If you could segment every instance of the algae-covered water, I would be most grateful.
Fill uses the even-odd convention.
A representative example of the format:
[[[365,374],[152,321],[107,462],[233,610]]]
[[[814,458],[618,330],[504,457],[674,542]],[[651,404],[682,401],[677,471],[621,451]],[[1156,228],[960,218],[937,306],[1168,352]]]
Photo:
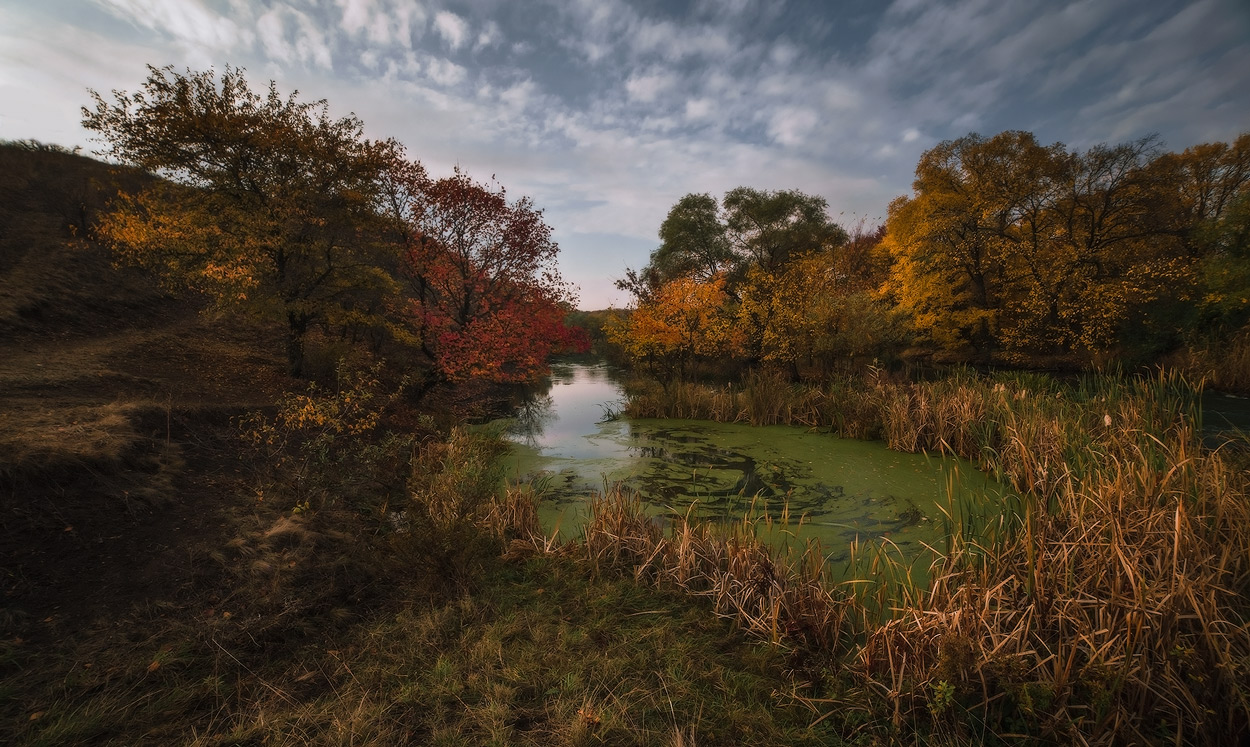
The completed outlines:
[[[639,494],[647,511],[661,521],[690,512],[708,520],[736,522],[748,511],[775,517],[773,535],[781,541],[799,542],[818,537],[830,563],[845,563],[852,542],[889,541],[907,561],[924,558],[927,547],[945,549],[947,523],[942,510],[991,515],[1009,498],[1006,489],[962,460],[892,452],[880,443],[837,438],[829,434],[790,426],[757,427],[706,421],[631,419],[617,417],[625,399],[612,369],[603,364],[554,364],[549,388],[534,393],[508,424],[507,434],[515,446],[507,461],[510,482],[530,482],[540,495],[539,512],[546,531],[575,537],[587,518],[588,497],[618,483]],[[775,529],[785,514],[790,518],[785,532]]]

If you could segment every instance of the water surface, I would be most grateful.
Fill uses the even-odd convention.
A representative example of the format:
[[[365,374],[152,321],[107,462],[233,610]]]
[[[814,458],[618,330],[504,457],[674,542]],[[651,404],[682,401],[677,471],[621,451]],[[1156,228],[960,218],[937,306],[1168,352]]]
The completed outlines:
[[[926,556],[926,547],[946,547],[942,507],[975,505],[996,513],[1007,491],[965,461],[891,452],[882,443],[851,440],[796,427],[725,424],[708,421],[629,419],[616,417],[625,401],[612,369],[603,364],[554,364],[549,388],[535,392],[509,424],[508,435],[515,445],[508,460],[509,480],[533,483],[540,494],[540,515],[546,531],[574,537],[587,517],[587,497],[617,483],[641,496],[646,511],[661,521],[690,512],[713,521],[736,522],[747,511],[766,512],[779,520],[788,511],[791,532],[773,532],[784,541],[805,542],[808,537],[818,538],[831,563],[846,562],[851,542],[888,540],[908,560]]]

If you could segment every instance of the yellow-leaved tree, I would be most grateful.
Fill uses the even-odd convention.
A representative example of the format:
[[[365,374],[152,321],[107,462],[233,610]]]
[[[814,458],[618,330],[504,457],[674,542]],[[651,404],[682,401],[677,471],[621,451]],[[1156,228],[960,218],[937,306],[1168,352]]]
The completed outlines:
[[[109,156],[161,177],[140,193],[119,195],[96,228],[98,236],[117,250],[123,259],[159,270],[169,281],[202,291],[219,305],[284,323],[290,373],[302,374],[305,336],[313,323],[385,325],[386,298],[395,291],[392,227],[381,207],[388,170],[403,159],[396,142],[364,139],[361,121],[354,117],[331,118],[325,101],[308,103],[280,95],[272,82],[264,95],[251,91],[241,69],[229,68],[218,78],[213,71],[179,73],[171,67],[151,68],[140,92],[115,92],[111,102],[93,91],[95,107],[82,109],[84,128],[99,133]]]
[[[1152,138],[1115,146],[1097,146],[1085,152],[1068,151],[1062,144],[1040,146],[1030,133],[1013,131],[986,138],[976,135],[942,143],[924,154],[917,167],[913,196],[897,198],[891,205],[885,246],[895,259],[888,289],[923,333],[940,346],[960,354],[1087,355],[1118,348],[1132,335],[1142,335],[1152,312],[1191,293],[1194,265],[1182,241],[1185,220],[1172,173],[1158,166],[1159,153]]]
[[[629,359],[648,370],[665,388],[675,379],[684,379],[696,361],[732,357],[740,353],[744,337],[736,326],[725,289],[725,276],[719,275],[704,282],[687,276],[673,279],[657,288],[646,301],[640,301],[628,316],[617,318],[606,327],[609,341],[621,348]]]
[[[801,366],[814,367],[824,374],[842,365],[887,354],[904,339],[903,317],[872,283],[845,271],[845,262],[841,252],[812,253],[789,263],[780,273],[769,273],[753,267],[739,287],[741,297],[737,317],[742,333],[755,341],[761,360],[787,368],[796,379]]]

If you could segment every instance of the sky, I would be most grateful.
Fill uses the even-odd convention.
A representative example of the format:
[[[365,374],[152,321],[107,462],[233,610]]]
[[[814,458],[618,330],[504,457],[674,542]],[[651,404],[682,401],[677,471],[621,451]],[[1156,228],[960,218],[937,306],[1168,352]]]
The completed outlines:
[[[136,91],[147,77],[146,64],[196,71],[242,66],[255,90],[274,80],[283,93],[298,89],[302,100],[327,99],[333,115],[359,115],[370,137],[395,137],[436,177],[458,166],[482,182],[493,176],[514,196],[530,196],[555,231],[563,277],[579,287],[581,308],[624,307],[631,300],[611,282],[646,263],[666,213],[684,193],[722,194],[735,187],[795,189],[827,199],[833,219],[845,225],[882,223],[891,199],[910,192],[915,165],[925,149],[972,132],[1031,131],[1042,141],[1081,149],[1158,134],[1170,151],[1250,132],[1250,3],[1245,0],[949,0],[356,0],[0,0],[0,139],[34,139],[92,151],[103,148],[79,124],[90,89]]]

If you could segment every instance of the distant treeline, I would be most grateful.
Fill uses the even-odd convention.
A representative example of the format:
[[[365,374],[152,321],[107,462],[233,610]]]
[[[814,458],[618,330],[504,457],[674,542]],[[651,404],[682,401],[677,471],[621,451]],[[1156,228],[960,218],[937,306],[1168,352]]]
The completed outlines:
[[[1165,152],[1154,138],[1079,152],[1058,144],[1043,147],[1030,132],[1008,131],[989,138],[974,134],[933,147],[918,162],[912,194],[894,200],[884,227],[856,226],[849,233],[829,219],[825,200],[795,191],[732,190],[719,201],[710,194],[688,194],[676,203],[660,228],[661,243],[647,265],[618,283],[635,297],[631,312],[610,325],[608,335],[622,353],[663,380],[681,376],[709,361],[776,364],[797,373],[820,372],[855,361],[915,358],[1028,366],[1181,365],[1233,389],[1250,386],[1250,144],[1250,133],[1229,143],[1199,144],[1180,153]]]

